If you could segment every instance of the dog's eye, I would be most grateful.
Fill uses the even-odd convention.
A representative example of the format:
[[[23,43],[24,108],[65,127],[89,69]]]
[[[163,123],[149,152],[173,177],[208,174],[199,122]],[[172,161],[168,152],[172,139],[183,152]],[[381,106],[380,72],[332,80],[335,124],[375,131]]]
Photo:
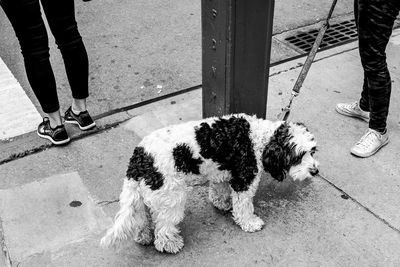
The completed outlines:
[[[319,150],[315,147],[313,147],[312,149],[311,147],[310,154],[313,156],[314,155],[316,151],[317,151]]]
[[[292,157],[290,161],[291,163],[291,165],[297,165],[301,163],[304,155],[307,153],[305,152],[300,153],[299,155]]]

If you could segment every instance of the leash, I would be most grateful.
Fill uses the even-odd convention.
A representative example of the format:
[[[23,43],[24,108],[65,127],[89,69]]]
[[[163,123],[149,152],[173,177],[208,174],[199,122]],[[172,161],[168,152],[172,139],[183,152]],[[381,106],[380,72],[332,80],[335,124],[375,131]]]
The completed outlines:
[[[329,21],[331,17],[337,2],[337,0],[333,0],[330,10],[326,19],[324,23],[320,29],[316,38],[303,66],[299,75],[293,87],[289,101],[288,105],[282,109],[281,113],[278,115],[278,119],[281,120],[286,121],[290,113],[292,103],[295,97],[299,95],[301,87],[305,79],[315,57],[323,38],[326,31],[330,27]]]

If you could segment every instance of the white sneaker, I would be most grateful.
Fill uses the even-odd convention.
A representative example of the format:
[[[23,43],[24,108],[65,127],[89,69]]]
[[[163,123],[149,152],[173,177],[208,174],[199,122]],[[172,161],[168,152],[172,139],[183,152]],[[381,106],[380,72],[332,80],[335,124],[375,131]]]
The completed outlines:
[[[371,113],[361,110],[361,108],[359,106],[359,102],[357,101],[350,103],[340,103],[336,105],[336,111],[340,114],[351,117],[355,117],[363,120],[367,122],[369,121],[369,114]]]
[[[385,134],[381,134],[378,132],[372,129],[368,129],[367,131],[361,138],[351,149],[351,153],[356,156],[364,158],[369,157],[376,153],[379,149],[386,145],[389,141],[389,137],[387,131]]]

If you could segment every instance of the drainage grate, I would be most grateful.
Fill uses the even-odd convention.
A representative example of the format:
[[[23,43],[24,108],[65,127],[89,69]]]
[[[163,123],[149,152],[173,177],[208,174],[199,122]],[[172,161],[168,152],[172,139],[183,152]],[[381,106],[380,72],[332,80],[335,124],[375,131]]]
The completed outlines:
[[[357,40],[357,31],[354,19],[349,20],[334,24],[331,24],[325,33],[324,37],[320,45],[320,49],[324,49],[339,45],[347,42]],[[285,38],[285,40],[294,45],[298,48],[305,52],[309,52],[312,47],[317,35],[318,35],[319,29],[315,29],[307,32],[300,32],[293,36]]]

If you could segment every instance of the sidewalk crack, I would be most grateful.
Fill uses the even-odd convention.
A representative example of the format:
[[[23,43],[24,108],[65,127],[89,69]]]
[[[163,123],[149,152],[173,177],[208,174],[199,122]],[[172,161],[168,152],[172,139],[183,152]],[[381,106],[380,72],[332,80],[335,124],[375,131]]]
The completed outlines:
[[[12,266],[12,262],[7,245],[6,244],[4,236],[3,222],[1,218],[0,219],[0,248],[2,253],[4,257],[4,263],[6,267],[10,267]]]
[[[331,57],[346,53],[352,51],[356,49],[358,49],[358,47],[351,47],[353,48],[346,49],[342,51],[331,54],[317,58],[313,60],[313,64],[320,61],[331,58]],[[270,73],[269,77],[277,76],[277,75],[291,71],[296,69],[301,68],[304,66],[304,62],[298,62],[296,66],[293,66],[287,69],[286,69],[272,73]],[[308,54],[309,53],[305,53],[291,58],[286,62],[288,62],[301,59],[302,58],[306,58]],[[281,64],[272,64],[274,65],[273,67],[280,65]],[[324,51],[328,51],[330,49],[328,49]]]
[[[318,176],[325,182],[343,194],[346,199],[349,199],[359,206],[372,215],[377,219],[390,228],[399,234],[400,234],[400,229],[399,229],[394,226],[389,222],[382,217],[377,214],[366,206],[364,205],[356,199],[348,194],[344,190],[337,186],[327,178],[319,174]]]
[[[105,200],[97,202],[96,204],[100,206],[104,206],[119,202],[119,199],[116,199],[112,200]]]

